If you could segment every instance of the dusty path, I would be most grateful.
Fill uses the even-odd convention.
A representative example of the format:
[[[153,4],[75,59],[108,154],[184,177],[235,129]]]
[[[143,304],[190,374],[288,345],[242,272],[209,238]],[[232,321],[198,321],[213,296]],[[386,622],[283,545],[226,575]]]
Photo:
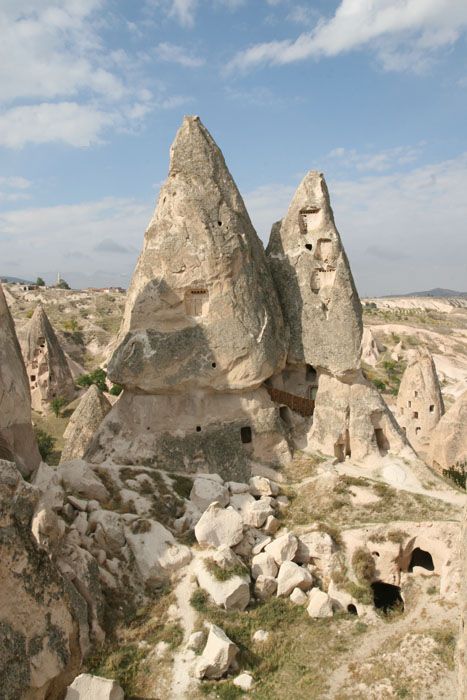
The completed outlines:
[[[177,603],[179,614],[184,631],[183,641],[179,648],[174,655],[173,660],[171,693],[170,696],[171,700],[184,700],[189,697],[190,691],[190,687],[195,683],[192,671],[192,668],[197,658],[194,652],[187,648],[188,640],[194,629],[196,618],[196,613],[190,603],[190,598],[194,589],[196,587],[192,580],[194,569],[194,560],[185,571],[174,590],[177,599]]]

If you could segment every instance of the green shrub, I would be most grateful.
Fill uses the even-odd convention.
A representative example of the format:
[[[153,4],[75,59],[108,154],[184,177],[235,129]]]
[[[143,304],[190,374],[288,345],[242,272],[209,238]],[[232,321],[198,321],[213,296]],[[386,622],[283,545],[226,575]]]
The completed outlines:
[[[358,547],[354,552],[352,556],[351,564],[356,577],[360,583],[366,582],[364,583],[370,582],[374,579],[376,568],[374,559],[369,550],[364,547]]]
[[[115,396],[119,396],[123,390],[123,386],[122,386],[119,384],[113,384],[109,392],[110,394]]]
[[[64,320],[63,327],[65,331],[73,332],[79,330],[79,325],[76,319],[73,318],[71,319]]]
[[[90,373],[81,375],[76,381],[76,384],[81,387],[88,387],[94,384],[102,391],[107,391],[106,376],[106,372],[101,368],[99,368]]]
[[[66,404],[66,400],[62,397],[58,397],[53,399],[50,405],[51,405],[51,410],[57,418],[60,414],[61,410]]]
[[[45,282],[43,278],[39,276],[36,280],[36,285],[39,286],[45,286]]]
[[[381,380],[376,378],[372,380],[373,385],[380,391],[382,392],[386,391],[386,384]]]
[[[243,576],[248,573],[244,564],[240,562],[234,564],[223,568],[214,559],[208,558],[203,562],[206,568],[216,580],[224,582],[235,576]]]
[[[48,457],[52,454],[56,441],[56,439],[45,431],[39,428],[35,428],[35,433],[37,441],[40,454],[43,460],[47,461]]]
[[[444,469],[442,473],[447,478],[454,482],[459,488],[466,490],[467,475],[466,468],[466,462],[463,463],[459,462],[454,466],[453,466],[448,469]]]
[[[198,612],[205,613],[207,609],[208,605],[208,596],[207,592],[200,588],[197,588],[191,596],[190,601],[191,606]]]

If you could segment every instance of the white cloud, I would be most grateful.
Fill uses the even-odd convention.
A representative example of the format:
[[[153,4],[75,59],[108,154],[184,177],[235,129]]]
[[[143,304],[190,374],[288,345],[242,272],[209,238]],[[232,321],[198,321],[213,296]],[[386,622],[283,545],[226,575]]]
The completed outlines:
[[[176,17],[182,26],[190,28],[194,25],[195,16],[195,12],[197,8],[197,0],[172,0],[172,4],[170,12],[170,15]]]
[[[0,176],[0,201],[7,202],[12,202],[29,198],[27,191],[31,187],[31,182],[26,178],[19,176]]]
[[[168,62],[175,63],[184,67],[193,68],[201,67],[205,63],[204,59],[197,57],[186,51],[183,47],[166,42],[158,44],[155,51],[158,58],[163,61]]]
[[[259,65],[282,65],[311,58],[331,57],[354,50],[368,48],[376,52],[386,70],[421,70],[439,49],[454,44],[465,31],[467,26],[467,3],[463,0],[390,0],[380,0],[373,2],[366,0],[342,0],[332,18],[319,21],[313,30],[302,34],[296,39],[269,42],[258,44],[238,53],[229,64],[230,70],[246,70]]]
[[[397,147],[376,152],[364,153],[359,152],[354,149],[335,148],[328,154],[328,158],[332,161],[338,162],[341,167],[352,167],[361,172],[369,171],[382,172],[398,166],[405,165],[415,162],[421,154],[421,146],[409,146],[407,147]]]

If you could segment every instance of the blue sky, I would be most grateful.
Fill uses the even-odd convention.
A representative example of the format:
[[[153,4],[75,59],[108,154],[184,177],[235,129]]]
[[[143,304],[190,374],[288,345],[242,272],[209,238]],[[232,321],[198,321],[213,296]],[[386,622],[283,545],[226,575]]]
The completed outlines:
[[[266,242],[272,223],[284,215],[294,191],[307,169],[319,169],[326,175],[338,225],[361,295],[399,293],[439,286],[467,290],[467,0],[79,0],[78,0],[0,0],[0,274],[53,279],[59,271],[73,286],[128,284],[157,195],[168,169],[168,149],[184,114],[199,114],[223,151],[261,238]]]

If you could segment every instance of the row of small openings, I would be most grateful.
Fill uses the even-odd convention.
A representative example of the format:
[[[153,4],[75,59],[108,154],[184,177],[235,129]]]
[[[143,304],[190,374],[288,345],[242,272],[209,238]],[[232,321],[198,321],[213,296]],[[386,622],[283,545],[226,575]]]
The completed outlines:
[[[245,426],[240,429],[241,442],[244,444],[248,444],[252,442],[252,430],[250,426]],[[202,431],[202,427],[198,425],[197,427],[196,425],[196,432],[200,432]]]
[[[432,413],[434,412],[435,406],[436,405],[432,404],[430,405],[429,406],[429,412]],[[416,418],[418,418],[418,411],[414,411],[413,413],[413,417]],[[408,401],[407,404],[408,408],[411,408],[411,401]],[[403,416],[404,413],[404,409],[405,408],[401,407],[401,412]]]

